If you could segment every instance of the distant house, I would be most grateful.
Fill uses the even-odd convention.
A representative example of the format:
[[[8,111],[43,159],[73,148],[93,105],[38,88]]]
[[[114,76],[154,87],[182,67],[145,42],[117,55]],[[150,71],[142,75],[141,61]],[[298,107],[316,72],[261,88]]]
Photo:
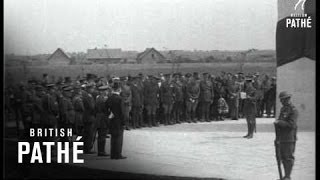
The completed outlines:
[[[138,54],[137,59],[137,63],[142,63],[140,64],[149,63],[155,63],[164,62],[166,59],[160,52],[153,48],[148,48],[143,52]]]
[[[87,60],[96,63],[102,63],[100,64],[107,63],[120,63],[123,58],[122,54],[122,50],[120,48],[118,49],[100,49],[94,48],[96,49],[88,49],[87,52]]]
[[[58,48],[54,53],[49,56],[48,60],[49,64],[58,65],[68,65],[70,63],[71,59],[71,57],[70,57],[60,48]]]

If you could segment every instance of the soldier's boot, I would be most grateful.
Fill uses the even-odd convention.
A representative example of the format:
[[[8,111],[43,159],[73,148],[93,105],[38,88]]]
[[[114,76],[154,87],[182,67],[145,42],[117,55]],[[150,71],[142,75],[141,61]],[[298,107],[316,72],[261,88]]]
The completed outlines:
[[[247,138],[248,137],[250,133],[250,129],[251,127],[250,123],[247,123],[247,128],[248,130],[247,135],[243,136],[243,138]]]
[[[283,162],[283,163],[285,174],[284,180],[291,180],[291,174],[293,166],[293,164],[294,164],[292,160],[286,160],[284,161]]]
[[[249,127],[250,132],[249,130],[249,136],[246,138],[250,139],[253,138],[254,126],[254,124],[252,123],[250,123],[250,129]]]

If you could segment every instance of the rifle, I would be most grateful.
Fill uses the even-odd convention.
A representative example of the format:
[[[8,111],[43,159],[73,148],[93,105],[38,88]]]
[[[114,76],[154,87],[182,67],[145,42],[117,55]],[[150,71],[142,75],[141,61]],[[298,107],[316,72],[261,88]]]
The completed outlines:
[[[282,180],[282,175],[281,162],[280,149],[279,134],[279,130],[276,124],[274,124],[275,128],[275,130],[276,138],[274,142],[275,148],[276,157],[278,169],[280,180]]]

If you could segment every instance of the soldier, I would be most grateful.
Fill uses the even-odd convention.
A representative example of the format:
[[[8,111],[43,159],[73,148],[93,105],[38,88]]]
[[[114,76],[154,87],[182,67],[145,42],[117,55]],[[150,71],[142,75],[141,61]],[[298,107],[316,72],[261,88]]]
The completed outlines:
[[[122,113],[124,113],[123,115],[126,126],[126,130],[130,130],[129,123],[130,118],[129,114],[131,110],[132,106],[132,98],[131,89],[129,85],[127,83],[127,77],[122,77],[120,78],[121,84],[121,91],[120,95],[122,99]]]
[[[181,75],[180,73],[176,73],[174,76],[173,85],[173,98],[174,96],[173,112],[174,118],[177,123],[180,123],[182,119],[183,105],[184,101],[183,86],[184,86],[182,81],[181,80]]]
[[[122,107],[122,98],[120,97],[120,93],[121,89],[119,83],[115,82],[111,96],[107,99],[106,104],[107,115],[110,117],[110,123],[111,143],[111,159],[125,159],[126,157],[122,155],[123,136],[125,123],[123,118]]]
[[[83,119],[84,106],[83,103],[81,87],[80,85],[76,85],[74,88],[74,95],[73,100],[72,100],[75,112],[75,132],[78,136],[83,135],[83,130],[84,126]]]
[[[276,95],[276,79],[274,76],[271,81],[270,89],[266,92],[266,111],[267,117],[271,117],[271,111],[273,108],[273,118],[275,114]]]
[[[48,91],[42,98],[42,105],[44,112],[41,121],[42,121],[41,123],[44,128],[57,128],[57,120],[59,117],[59,106],[55,96],[54,84],[47,84],[46,86]],[[53,139],[57,140],[55,136]],[[44,138],[47,139],[51,139],[53,138]]]
[[[105,104],[108,98],[108,92],[109,86],[105,85],[106,86],[101,86],[98,88],[99,92],[99,94],[96,99],[96,106],[95,104],[96,110],[96,116],[97,124],[96,128],[98,133],[98,156],[108,156],[110,155],[105,152],[106,139],[107,137],[107,130],[109,122],[107,121],[109,120],[107,115],[108,115],[106,107],[106,104]]]
[[[131,84],[132,100],[132,116],[133,128],[137,128],[142,127],[144,126],[142,117],[143,103],[143,90],[139,85],[138,78],[140,77],[133,77],[133,81]]]
[[[244,88],[245,80],[244,76],[242,72],[239,72],[238,74],[238,78],[236,83],[238,84],[239,88],[239,118],[243,118],[243,110],[244,100],[241,96],[241,94],[245,93],[244,92]]]
[[[278,133],[279,137],[280,155],[282,163],[284,168],[285,174],[285,176],[283,180],[289,180],[291,179],[290,175],[293,167],[295,158],[294,156],[295,148],[297,137],[296,138],[297,132],[297,124],[298,112],[294,105],[291,102],[291,94],[288,94],[285,90],[278,95],[283,106],[280,111],[280,113],[279,117],[274,123]]]
[[[172,124],[175,122],[171,122],[171,114],[173,106],[174,101],[173,96],[173,86],[171,83],[170,76],[172,75],[168,74],[165,74],[164,77],[164,81],[161,85],[160,90],[160,99],[164,112],[164,125]]]
[[[36,129],[37,128],[41,128],[41,120],[43,119],[44,115],[44,110],[42,104],[42,99],[45,95],[44,89],[41,85],[37,85],[35,88],[35,95],[33,97],[33,112],[32,110],[33,115],[31,127]],[[38,138],[36,138],[35,141],[38,141]]]
[[[62,95],[63,93],[63,96],[60,101],[59,105],[60,109],[60,116],[61,116],[59,124],[59,128],[64,128],[64,129],[68,128],[72,128],[74,127],[75,119],[75,112],[73,104],[72,99],[73,88],[70,86],[66,86],[61,90],[63,90]],[[72,142],[72,137],[65,136],[62,138],[62,142]]]
[[[83,136],[84,144],[84,153],[87,154],[92,154],[96,152],[91,151],[92,148],[94,143],[94,139],[96,123],[95,114],[95,99],[92,94],[94,91],[94,85],[91,83],[90,83],[86,85],[86,92],[85,90],[82,94],[83,103],[84,107],[83,119],[84,127],[84,138]]]
[[[159,93],[159,88],[158,86],[156,77],[152,76],[149,76],[149,79],[144,82],[144,105],[146,109],[147,113],[147,117],[148,127],[157,126],[159,125],[156,123],[156,111],[159,106],[159,99],[158,101]]]
[[[212,83],[209,78],[208,73],[203,73],[203,79],[200,83],[200,100],[202,113],[201,114],[202,116],[201,121],[205,120],[205,121],[209,122],[210,105],[212,104],[214,96],[213,87]]]
[[[256,116],[258,117],[262,117],[263,115],[263,109],[261,109],[264,97],[263,97],[264,95],[262,85],[261,79],[260,81],[259,77],[259,73],[257,73],[254,75],[254,79],[253,86],[256,90],[256,109],[257,107]]]
[[[243,137],[248,139],[253,138],[253,132],[255,131],[256,119],[256,90],[253,86],[252,83],[252,79],[253,78],[249,77],[246,79],[245,90],[246,94],[246,98],[244,101],[244,107],[243,111],[246,118],[248,130],[248,134]]]
[[[239,114],[238,109],[239,111],[239,101],[240,89],[240,85],[237,83],[236,82],[237,77],[238,76],[234,75],[231,83],[227,91],[229,99],[229,102],[230,116],[232,120],[238,120]]]
[[[195,117],[196,115],[196,110],[198,105],[198,101],[200,93],[200,87],[196,80],[192,78],[191,77],[187,83],[186,90],[186,99],[187,117],[189,124],[191,121],[196,123]]]

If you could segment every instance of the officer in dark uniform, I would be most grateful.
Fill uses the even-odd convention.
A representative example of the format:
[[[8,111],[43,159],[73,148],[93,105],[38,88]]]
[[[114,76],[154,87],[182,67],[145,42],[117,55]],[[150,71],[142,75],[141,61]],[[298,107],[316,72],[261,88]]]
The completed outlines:
[[[205,121],[209,122],[209,119],[210,107],[213,101],[214,96],[214,92],[212,83],[209,78],[208,73],[203,73],[203,79],[200,83],[200,96],[201,112],[201,117],[202,115],[201,121],[205,120]]]
[[[113,86],[113,90],[110,97],[107,99],[106,104],[107,115],[109,116],[110,120],[110,124],[111,144],[111,159],[125,159],[126,157],[122,155],[123,136],[125,123],[123,118],[122,107],[122,99],[120,96],[120,86],[118,82],[115,82]]]
[[[80,85],[76,85],[74,88],[73,104],[75,112],[75,133],[80,136],[81,135],[82,137],[83,133],[84,125],[83,120],[83,116],[84,108],[82,94],[81,87]]]
[[[164,76],[165,80],[164,81],[161,85],[160,90],[160,100],[164,111],[164,125],[172,124],[175,122],[171,122],[171,114],[173,106],[174,101],[173,94],[173,86],[170,79],[171,74],[165,74]]]
[[[298,112],[294,105],[291,102],[291,94],[288,94],[285,90],[278,95],[283,106],[280,111],[280,114],[278,119],[274,122],[279,134],[279,139],[277,140],[281,143],[279,144],[280,148],[280,155],[282,163],[284,168],[285,174],[285,176],[283,180],[289,180],[291,179],[290,175],[293,167],[295,158],[294,156],[295,148],[297,137],[296,138],[297,132],[297,124]]]
[[[83,96],[84,114],[83,112],[84,131],[84,135],[83,139],[84,143],[84,153],[87,154],[91,154],[96,153],[91,151],[92,148],[94,143],[94,139],[96,123],[95,114],[95,99],[92,94],[94,91],[94,85],[90,83],[86,85],[86,87],[87,91],[83,91],[82,96]]]
[[[247,138],[249,139],[253,137],[253,132],[255,131],[256,119],[256,89],[253,87],[252,82],[252,77],[248,77],[246,80],[245,89],[246,94],[246,98],[244,101],[244,107],[243,111],[246,118],[248,129],[248,134],[243,138]]]
[[[59,124],[59,128],[65,128],[63,129],[69,128],[73,128],[75,121],[75,112],[74,107],[72,101],[72,94],[73,88],[70,86],[66,86],[62,89],[63,91],[63,96],[59,104],[60,110],[60,116],[61,116]],[[72,138],[67,136],[64,136],[62,139],[63,142],[72,142]]]
[[[108,92],[109,86],[105,85],[106,86],[102,86],[98,87],[99,93],[99,94],[96,98],[96,106],[95,104],[96,110],[96,119],[97,123],[96,126],[96,130],[98,133],[98,156],[108,156],[110,155],[105,152],[106,139],[107,137],[107,130],[109,122],[107,121],[109,120],[108,117],[106,106],[105,104],[108,98]]]

